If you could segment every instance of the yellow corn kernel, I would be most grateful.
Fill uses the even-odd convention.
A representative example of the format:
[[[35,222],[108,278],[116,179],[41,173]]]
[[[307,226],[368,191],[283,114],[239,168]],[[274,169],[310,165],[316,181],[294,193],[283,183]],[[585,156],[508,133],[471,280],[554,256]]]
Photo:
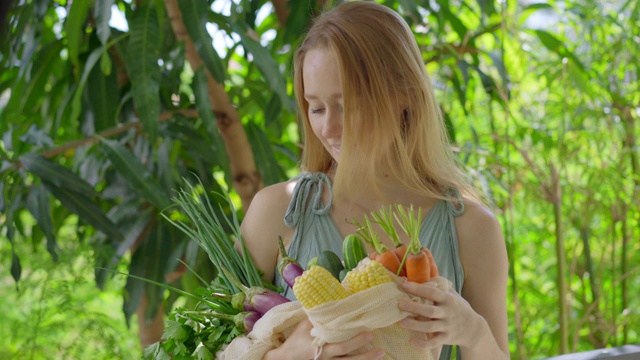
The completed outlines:
[[[303,274],[297,277],[293,287],[293,291],[297,299],[301,303],[304,308],[309,309],[330,301],[344,299],[350,294],[331,273],[321,266],[315,265],[303,272]]]
[[[347,273],[343,282],[346,288],[353,293],[359,292],[375,286],[393,281],[389,272],[382,264],[377,261],[365,258],[356,268]]]

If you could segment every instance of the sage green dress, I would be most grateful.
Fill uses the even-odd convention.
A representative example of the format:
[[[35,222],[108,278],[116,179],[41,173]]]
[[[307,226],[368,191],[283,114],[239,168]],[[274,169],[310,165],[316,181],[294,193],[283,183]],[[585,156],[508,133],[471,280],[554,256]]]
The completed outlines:
[[[289,256],[295,259],[304,266],[312,258],[319,255],[321,251],[330,250],[341,257],[342,236],[330,214],[332,203],[332,195],[326,204],[322,202],[322,194],[325,189],[331,194],[331,181],[324,173],[303,173],[298,176],[289,206],[284,218],[285,224],[290,227],[295,229],[293,237],[287,250]],[[440,275],[450,280],[455,290],[460,294],[463,284],[464,275],[458,254],[458,243],[454,219],[463,213],[464,207],[459,195],[456,191],[457,204],[443,200],[436,203],[426,216],[421,225],[419,237],[423,246],[430,249],[438,266]],[[276,271],[275,280],[275,285],[282,288],[286,297],[295,300],[293,292]],[[444,346],[440,359],[450,359],[452,351],[451,346]]]

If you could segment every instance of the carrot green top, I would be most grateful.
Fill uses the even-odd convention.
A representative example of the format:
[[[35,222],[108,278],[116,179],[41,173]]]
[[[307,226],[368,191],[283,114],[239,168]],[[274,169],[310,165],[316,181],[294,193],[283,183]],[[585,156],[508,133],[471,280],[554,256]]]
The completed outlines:
[[[330,215],[330,210],[333,202],[330,195],[327,203],[323,203],[322,194],[325,189],[331,194],[331,180],[323,173],[317,173],[303,173],[298,176],[289,206],[284,218],[285,224],[290,227],[295,229],[293,237],[287,250],[288,255],[296,260],[304,267],[310,259],[318,255],[324,250],[330,250],[341,257],[342,251],[342,237],[334,220]],[[433,255],[438,267],[440,275],[450,280],[455,290],[460,293],[462,288],[464,276],[458,253],[458,241],[455,227],[454,218],[461,215],[465,209],[459,194],[456,190],[457,203],[441,200],[436,203],[425,217],[421,225],[419,237],[423,246],[429,248]],[[275,285],[285,289],[285,296],[295,301],[293,293],[276,271],[275,280]],[[445,346],[442,351],[440,359],[450,359],[451,346]]]

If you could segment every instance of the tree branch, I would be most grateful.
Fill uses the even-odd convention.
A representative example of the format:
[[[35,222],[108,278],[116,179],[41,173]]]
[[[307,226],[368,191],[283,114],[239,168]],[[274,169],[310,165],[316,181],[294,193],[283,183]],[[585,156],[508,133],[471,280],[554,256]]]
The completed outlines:
[[[102,138],[109,138],[125,132],[133,128],[141,129],[142,125],[140,122],[131,122],[108,129],[101,132],[96,135],[86,138],[74,141],[49,150],[42,153],[43,156],[47,158],[51,158],[72,149],[78,148],[78,147],[94,143],[98,141]],[[175,113],[179,113],[187,117],[194,118],[200,117],[195,110],[189,109],[167,112],[160,114],[158,121],[164,121],[173,117]]]

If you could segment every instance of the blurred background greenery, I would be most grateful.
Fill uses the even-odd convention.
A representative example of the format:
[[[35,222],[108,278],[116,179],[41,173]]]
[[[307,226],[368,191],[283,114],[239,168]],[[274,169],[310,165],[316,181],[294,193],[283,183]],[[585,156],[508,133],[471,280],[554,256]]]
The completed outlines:
[[[295,175],[300,146],[291,86],[291,55],[312,18],[339,1],[321,0],[75,0],[37,1],[4,1],[1,9],[8,11],[3,23],[0,56],[0,280],[0,353],[11,359],[139,358],[141,346],[159,340],[164,312],[185,301],[153,286],[100,269],[119,270],[188,289],[195,284],[177,260],[181,259],[205,274],[211,271],[198,248],[162,218],[161,211],[179,216],[170,199],[183,181],[200,177],[207,192],[230,186],[239,209],[246,209],[257,189]],[[636,0],[587,1],[381,0],[402,14],[414,30],[436,89],[456,153],[480,187],[502,223],[510,259],[509,308],[511,353],[513,359],[537,359],[555,355],[639,342],[640,186],[639,150],[640,86],[640,2]]]

